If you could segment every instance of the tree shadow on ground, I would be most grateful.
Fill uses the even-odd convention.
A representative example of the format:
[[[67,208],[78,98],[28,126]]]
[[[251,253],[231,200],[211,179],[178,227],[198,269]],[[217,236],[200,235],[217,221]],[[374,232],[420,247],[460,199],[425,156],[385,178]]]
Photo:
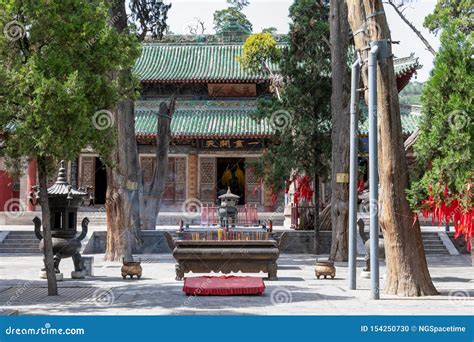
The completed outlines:
[[[440,290],[438,289],[439,294],[431,296],[409,297],[404,297],[393,295],[386,295],[387,297],[382,297],[381,300],[387,300],[416,301],[421,301],[425,300],[450,302],[456,305],[464,305],[461,303],[470,303],[471,308],[474,304],[474,302],[470,299],[474,297],[474,289],[470,290],[462,289],[444,289]],[[382,296],[386,296],[383,293],[382,291]]]
[[[468,282],[474,278],[470,277],[472,278],[453,277],[438,277],[432,276],[431,279],[435,282]]]
[[[90,313],[99,314],[106,314],[116,310],[129,310],[164,309],[171,310],[177,314],[188,314],[185,312],[196,310],[217,310],[221,315],[221,310],[228,311],[244,307],[249,308],[260,308],[278,305],[323,301],[336,301],[352,299],[355,297],[344,295],[333,295],[319,294],[313,289],[299,286],[267,285],[265,294],[256,296],[186,296],[182,290],[182,283],[153,285],[134,283],[133,286],[122,286],[110,288],[104,287],[103,296],[94,292],[94,298],[83,298],[77,301],[64,302],[61,297],[49,298],[47,303],[42,302],[30,303],[19,303],[19,307],[15,308],[21,311],[31,307],[34,312],[34,307],[40,307],[49,311],[53,314],[64,314],[77,313],[86,314]],[[14,303],[9,307],[14,308]],[[233,310],[231,314],[237,314]]]

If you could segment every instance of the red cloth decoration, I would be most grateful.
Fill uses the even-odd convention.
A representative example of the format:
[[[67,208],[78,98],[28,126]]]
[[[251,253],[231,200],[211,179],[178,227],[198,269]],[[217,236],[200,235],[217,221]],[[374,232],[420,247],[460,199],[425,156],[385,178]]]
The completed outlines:
[[[311,179],[307,176],[302,176],[298,175],[293,178],[293,182],[295,183],[295,189],[293,201],[294,204],[299,204],[300,200],[301,199],[305,199],[309,204],[312,200],[313,195],[313,191],[311,188]]]
[[[425,220],[425,222],[430,214],[432,217],[432,224],[436,218],[439,226],[444,222],[448,222],[453,221],[455,230],[455,238],[458,238],[462,234],[467,242],[468,251],[471,247],[470,240],[474,235],[474,208],[472,202],[472,193],[473,183],[470,181],[467,182],[465,192],[455,195],[450,193],[448,186],[441,183],[439,183],[439,189],[443,189],[440,194],[439,191],[434,191],[432,186],[429,187],[428,198],[421,201],[421,213]],[[413,219],[416,220],[416,215]]]
[[[201,276],[197,277],[186,277],[184,280],[183,291],[188,295],[213,295],[220,296],[243,295],[260,295],[264,293],[265,285],[262,278],[258,277],[240,276]]]

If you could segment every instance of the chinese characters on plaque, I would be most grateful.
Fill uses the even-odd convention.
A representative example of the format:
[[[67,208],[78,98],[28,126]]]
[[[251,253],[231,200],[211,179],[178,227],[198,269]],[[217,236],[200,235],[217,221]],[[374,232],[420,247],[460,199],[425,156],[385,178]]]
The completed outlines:
[[[230,150],[233,149],[251,149],[262,148],[263,146],[259,140],[255,139],[204,139],[198,141],[198,145],[200,149]]]

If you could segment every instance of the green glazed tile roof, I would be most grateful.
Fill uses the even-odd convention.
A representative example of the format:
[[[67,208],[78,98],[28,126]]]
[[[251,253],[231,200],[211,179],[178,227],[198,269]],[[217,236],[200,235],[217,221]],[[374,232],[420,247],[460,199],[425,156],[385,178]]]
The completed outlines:
[[[137,61],[134,70],[139,76],[141,82],[178,83],[184,83],[231,82],[235,81],[244,82],[260,82],[265,81],[268,77],[262,73],[251,72],[243,68],[237,58],[242,54],[243,49],[241,44],[151,44],[144,44],[141,56]]]
[[[273,129],[267,121],[258,122],[252,119],[251,115],[256,109],[256,105],[254,101],[186,101],[178,103],[171,122],[171,138],[209,138],[213,137],[220,138],[256,138],[269,137],[273,134]],[[154,103],[137,102],[135,113],[135,126],[137,136],[145,138],[155,136],[157,120],[156,116],[158,102]]]
[[[421,107],[417,106],[400,105],[401,116],[402,130],[403,134],[408,135],[412,133],[417,129],[421,119]],[[366,106],[362,106],[361,110],[362,114],[361,122],[359,125],[359,131],[361,135],[368,135],[368,122],[367,117],[368,113],[368,109]]]
[[[256,101],[179,101],[171,122],[171,136],[176,139],[185,138],[191,139],[220,138],[258,138],[271,137],[274,131],[268,121],[257,122],[251,118],[251,114],[256,110]],[[138,138],[154,138],[156,133],[157,116],[159,101],[137,101],[135,112],[135,130]],[[420,119],[419,107],[411,106],[401,106],[402,129],[404,134],[411,134],[418,126]],[[367,106],[361,108],[362,118],[359,128],[361,135],[367,135],[368,131],[367,112]]]
[[[202,43],[150,43],[143,45],[142,52],[135,65],[134,70],[142,82],[167,83],[214,83],[237,82],[262,82],[268,80],[268,75],[252,72],[243,68],[238,59],[242,55],[243,49],[242,44]],[[407,57],[395,59],[394,64],[396,75],[400,76],[407,72],[412,72],[421,67],[413,54]],[[276,65],[271,65],[272,69],[276,70]]]

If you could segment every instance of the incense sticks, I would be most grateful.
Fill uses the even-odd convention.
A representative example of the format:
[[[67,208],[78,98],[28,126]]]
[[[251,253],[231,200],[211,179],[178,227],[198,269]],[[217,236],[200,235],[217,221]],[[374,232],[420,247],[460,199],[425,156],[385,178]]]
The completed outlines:
[[[205,230],[201,232],[197,232],[193,231],[185,233],[183,236],[184,239],[190,239],[194,241],[262,241],[267,240],[271,237],[267,231],[234,231],[227,229],[219,228],[215,230]]]

